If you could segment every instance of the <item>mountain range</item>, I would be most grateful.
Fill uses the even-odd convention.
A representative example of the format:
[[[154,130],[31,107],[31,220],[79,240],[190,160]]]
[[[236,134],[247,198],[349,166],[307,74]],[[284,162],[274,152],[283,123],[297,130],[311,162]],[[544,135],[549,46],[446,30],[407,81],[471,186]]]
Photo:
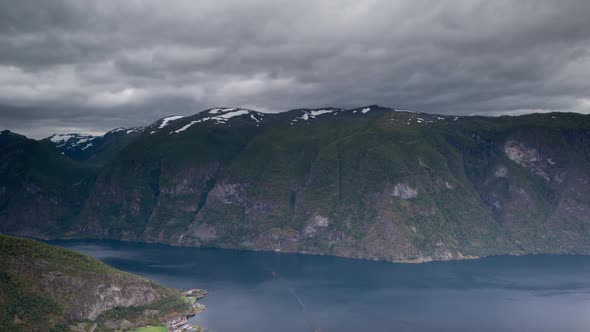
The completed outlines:
[[[0,132],[0,232],[44,238],[95,238],[199,246],[321,254],[405,262],[459,259],[505,254],[558,253],[590,254],[590,116],[573,113],[555,113],[494,117],[438,115],[399,110],[374,105],[352,109],[329,108],[296,110],[273,114],[238,108],[214,108],[189,116],[170,116],[144,127],[115,129],[100,137],[77,134],[58,134],[39,141],[7,131]]]

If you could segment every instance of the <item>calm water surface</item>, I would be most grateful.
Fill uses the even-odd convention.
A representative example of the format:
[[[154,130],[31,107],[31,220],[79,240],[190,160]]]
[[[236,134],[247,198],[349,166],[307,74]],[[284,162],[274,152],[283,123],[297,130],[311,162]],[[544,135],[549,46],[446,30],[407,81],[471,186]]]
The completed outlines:
[[[52,243],[93,256],[116,268],[148,277],[170,287],[183,288],[206,288],[210,294],[203,301],[208,309],[194,318],[193,322],[205,326],[210,332],[255,331],[339,331],[561,331],[590,331],[590,256],[550,256],[494,257],[479,260],[420,264],[399,264],[316,256],[177,247],[109,241],[86,241],[56,241]]]

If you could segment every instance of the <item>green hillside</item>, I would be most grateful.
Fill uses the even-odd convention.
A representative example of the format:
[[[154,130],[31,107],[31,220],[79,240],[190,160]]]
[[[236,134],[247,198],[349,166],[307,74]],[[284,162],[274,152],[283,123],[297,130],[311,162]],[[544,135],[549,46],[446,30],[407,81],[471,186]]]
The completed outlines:
[[[0,331],[87,331],[96,323],[96,331],[108,331],[121,324],[124,319],[128,321],[130,327],[158,323],[166,316],[178,312],[187,312],[191,309],[181,300],[179,291],[166,288],[149,280],[116,270],[90,257],[65,249],[28,239],[14,237],[0,234]],[[146,310],[152,310],[155,314],[147,317],[142,314]]]
[[[99,169],[94,168],[79,178],[89,182],[76,201],[67,203],[69,216],[52,215],[43,222],[56,226],[46,229],[38,225],[39,218],[7,212],[23,210],[27,202],[9,201],[0,213],[2,231],[20,234],[41,234],[48,237],[81,237],[119,239],[187,245],[312,253],[400,261],[420,261],[458,259],[499,254],[552,253],[590,253],[590,116],[570,113],[535,114],[515,117],[459,117],[397,111],[377,106],[356,109],[295,110],[278,114],[263,114],[250,110],[213,109],[185,118],[158,121],[147,127]],[[72,169],[89,165],[76,163],[69,165]]]

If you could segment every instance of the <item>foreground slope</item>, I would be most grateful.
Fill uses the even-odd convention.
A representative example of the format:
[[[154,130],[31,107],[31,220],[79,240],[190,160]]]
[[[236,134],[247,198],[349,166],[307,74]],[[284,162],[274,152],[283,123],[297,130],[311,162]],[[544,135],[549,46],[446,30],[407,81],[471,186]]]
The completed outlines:
[[[0,234],[0,331],[68,331],[74,322],[88,322],[97,321],[98,330],[109,330],[121,324],[110,311],[127,312],[114,307],[134,307],[141,312],[145,309],[156,309],[151,317],[119,316],[118,320],[126,319],[131,327],[136,319],[138,323],[144,323],[152,320],[159,321],[160,315],[166,315],[166,311],[189,310],[181,300],[178,291],[166,288],[149,280],[116,270],[90,257],[65,249],[44,244],[37,241],[9,236]]]
[[[408,261],[446,260],[500,254],[549,253],[590,253],[590,117],[578,114],[537,114],[515,117],[459,117],[407,112],[376,106],[354,109],[301,109],[279,114],[266,114],[244,109],[213,109],[188,117],[171,117],[160,120],[148,127],[99,170],[81,203],[82,207],[60,236],[105,238],[187,245],[316,253],[363,258]],[[8,227],[7,231],[27,234],[23,227]]]

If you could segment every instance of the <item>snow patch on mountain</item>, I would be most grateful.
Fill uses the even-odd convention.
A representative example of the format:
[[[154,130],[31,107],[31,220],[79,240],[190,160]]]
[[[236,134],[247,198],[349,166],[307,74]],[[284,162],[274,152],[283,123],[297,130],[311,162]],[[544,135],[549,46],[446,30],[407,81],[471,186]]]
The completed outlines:
[[[162,129],[167,126],[170,122],[183,118],[185,116],[171,116],[162,119],[160,124],[158,128],[155,130],[150,131],[150,135],[156,133],[157,131],[157,130]]]
[[[136,132],[141,131],[145,128],[143,127],[137,127],[135,128],[127,129],[126,134],[130,134]]]
[[[210,110],[206,113],[213,114],[219,114],[221,112],[230,112],[238,109],[236,108],[215,108]]]
[[[50,141],[59,149],[66,149],[68,150],[77,148],[80,146],[91,142],[100,137],[98,136],[83,135],[74,133],[68,134],[55,134],[47,138]]]
[[[322,115],[327,114],[331,114],[331,113],[335,115],[336,110],[320,109],[318,110],[305,110],[302,115],[292,120],[290,124],[292,125],[298,121],[299,120],[307,121],[310,119],[314,119],[319,116]]]
[[[120,127],[115,129],[114,129],[108,132],[109,133],[115,133],[126,130],[126,128]]]
[[[85,143],[90,140],[96,138],[94,137],[87,137],[85,138],[79,139],[76,143],[76,144],[80,144]]]
[[[251,119],[252,119],[258,123],[262,120],[256,117],[257,116],[261,117],[265,115],[251,110],[232,108],[227,109],[214,109],[207,112],[210,113],[214,110],[213,114],[220,114],[218,115],[209,117],[205,117],[200,119],[191,121],[187,124],[178,129],[171,132],[169,134],[179,133],[184,131],[196,124],[208,121],[214,121],[218,124],[226,124],[229,119],[249,114]]]
[[[169,134],[175,133],[179,133],[186,130],[187,129],[193,125],[197,123],[199,123],[203,120],[195,120],[197,121],[192,121],[180,128],[179,129],[172,132]]]
[[[163,119],[158,129],[161,129],[168,125],[169,123],[170,122],[184,117],[182,116],[171,116]]]
[[[250,112],[249,110],[237,110],[237,111],[226,113],[216,117],[217,119],[221,118],[226,120],[230,118],[247,114],[251,113]]]
[[[49,140],[55,143],[67,142],[67,141],[78,136],[77,134],[55,134],[51,136],[50,135]]]
[[[310,112],[311,116],[314,117],[324,114],[332,113],[335,111],[331,110],[315,110]]]

